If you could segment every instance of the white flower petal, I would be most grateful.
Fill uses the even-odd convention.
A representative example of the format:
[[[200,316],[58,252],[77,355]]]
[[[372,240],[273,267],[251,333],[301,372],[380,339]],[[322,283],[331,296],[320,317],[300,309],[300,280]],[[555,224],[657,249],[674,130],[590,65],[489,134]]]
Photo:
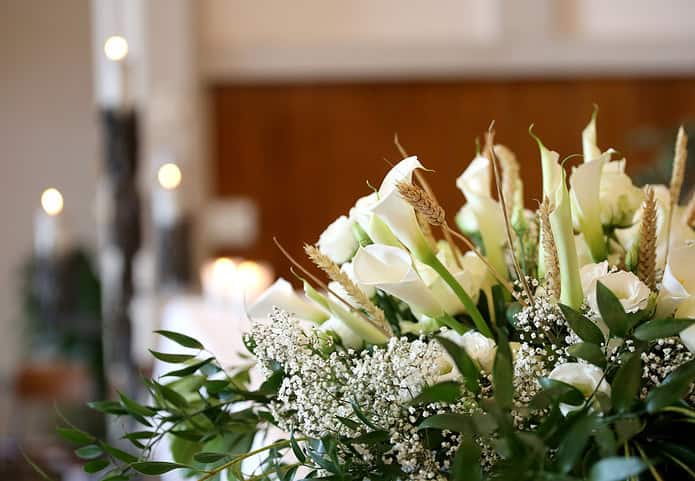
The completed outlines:
[[[329,315],[323,310],[309,303],[300,297],[289,282],[283,278],[279,278],[267,290],[263,292],[251,306],[248,311],[249,316],[253,319],[260,320],[265,320],[273,311],[276,307],[291,314],[297,319],[319,323],[323,322],[329,318]]]

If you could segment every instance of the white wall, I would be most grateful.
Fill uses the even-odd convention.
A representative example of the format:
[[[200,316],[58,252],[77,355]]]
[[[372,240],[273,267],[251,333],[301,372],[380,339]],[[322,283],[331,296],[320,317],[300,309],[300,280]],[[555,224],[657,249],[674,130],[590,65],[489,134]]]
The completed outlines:
[[[19,339],[22,329],[19,315],[18,266],[32,252],[33,216],[42,189],[54,185],[64,193],[65,213],[76,237],[90,243],[94,241],[93,202],[99,154],[97,139],[98,119],[93,105],[89,0],[62,0],[58,2],[39,0],[3,0],[0,4],[0,158],[3,166],[0,175],[0,336],[0,379],[9,371],[19,355]]]

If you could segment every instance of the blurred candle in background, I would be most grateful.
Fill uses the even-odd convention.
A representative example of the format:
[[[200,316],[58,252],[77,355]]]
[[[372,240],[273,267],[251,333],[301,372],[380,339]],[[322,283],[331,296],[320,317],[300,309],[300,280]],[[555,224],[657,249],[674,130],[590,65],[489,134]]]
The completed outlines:
[[[157,185],[154,190],[152,199],[153,219],[156,226],[161,227],[170,228],[179,220],[182,215],[182,209],[179,190],[182,180],[182,173],[178,165],[172,162],[166,162],[158,168],[157,177]]]
[[[102,80],[102,98],[105,104],[104,107],[115,109],[124,109],[130,106],[131,101],[129,90],[129,76],[127,60],[128,50],[128,44],[126,39],[121,36],[115,35],[106,39],[104,46],[104,54],[110,62],[106,66]]]
[[[248,260],[239,261],[226,257],[222,257],[205,263],[201,270],[201,281],[204,297],[212,303],[235,303],[239,304],[250,303],[272,283],[273,277],[272,269],[266,264]]]
[[[61,253],[65,250],[67,237],[62,213],[64,206],[64,202],[62,194],[56,188],[49,188],[43,191],[40,200],[41,205],[37,210],[35,216],[35,252],[38,257],[53,257]]]

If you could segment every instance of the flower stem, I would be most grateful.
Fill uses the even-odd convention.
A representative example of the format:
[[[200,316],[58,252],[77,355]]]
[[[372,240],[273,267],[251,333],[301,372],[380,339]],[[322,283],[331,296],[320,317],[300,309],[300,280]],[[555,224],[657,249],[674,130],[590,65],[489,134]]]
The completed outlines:
[[[439,324],[443,324],[453,330],[458,334],[462,334],[469,330],[467,327],[462,324],[452,316],[446,313],[441,316],[439,316],[436,320]]]
[[[431,251],[421,258],[421,261],[429,266],[437,272],[457,296],[464,306],[467,312],[472,319],[477,329],[483,334],[488,337],[493,338],[492,333],[477,307],[469,296],[460,284],[436,256],[433,251]]]

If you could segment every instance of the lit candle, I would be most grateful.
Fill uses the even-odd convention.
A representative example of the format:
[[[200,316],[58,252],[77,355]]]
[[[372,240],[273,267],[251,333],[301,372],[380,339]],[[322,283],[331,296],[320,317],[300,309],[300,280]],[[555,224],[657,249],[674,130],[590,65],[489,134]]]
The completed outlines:
[[[108,38],[104,44],[104,54],[109,61],[105,66],[102,78],[103,83],[102,88],[103,101],[106,108],[113,108],[124,109],[130,106],[130,100],[128,70],[128,66],[126,60],[128,53],[128,44],[126,38],[116,35]]]
[[[153,214],[153,218],[155,225],[162,227],[171,227],[180,219],[182,212],[179,188],[182,181],[182,174],[180,169],[175,163],[169,162],[164,164],[158,169],[157,178],[157,185],[153,192],[152,204]]]
[[[233,303],[251,302],[267,288],[272,282],[273,274],[271,269],[265,264],[252,261],[235,261],[225,256],[205,263],[201,271],[201,280],[204,296],[212,302]]]
[[[64,203],[62,194],[56,188],[48,188],[42,193],[40,201],[41,205],[37,210],[35,216],[35,251],[37,256],[42,257],[51,257],[60,253],[66,248],[66,234],[61,213],[62,214]]]

